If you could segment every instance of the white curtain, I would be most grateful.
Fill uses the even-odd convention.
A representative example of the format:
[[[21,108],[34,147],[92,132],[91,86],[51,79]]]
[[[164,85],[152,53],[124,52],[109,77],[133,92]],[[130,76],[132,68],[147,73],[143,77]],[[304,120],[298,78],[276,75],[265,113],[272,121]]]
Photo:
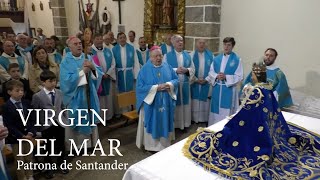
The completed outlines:
[[[10,24],[15,34],[22,33],[26,32],[27,28],[26,30],[26,24],[24,23],[16,23],[11,20],[10,19]]]

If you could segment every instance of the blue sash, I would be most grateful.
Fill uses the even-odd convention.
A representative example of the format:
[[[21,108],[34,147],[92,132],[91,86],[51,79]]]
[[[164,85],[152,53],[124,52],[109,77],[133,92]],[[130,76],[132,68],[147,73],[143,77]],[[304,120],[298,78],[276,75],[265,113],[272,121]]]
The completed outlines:
[[[181,105],[181,104],[185,105],[189,104],[190,85],[189,82],[189,76],[188,76],[184,74],[184,78],[183,82],[179,82],[183,84],[182,87],[182,97],[181,97],[180,90],[180,85],[178,86],[177,101],[177,105]],[[178,68],[178,64],[177,60],[176,53],[175,51],[170,51],[172,52],[167,53],[167,63],[171,65],[173,69],[174,68]],[[183,56],[183,67],[188,68],[191,66],[191,58],[189,54],[185,51],[182,52]],[[181,98],[182,98],[183,98],[183,102],[181,102]]]
[[[233,95],[232,92],[232,87],[227,87],[225,83],[225,81],[217,81],[216,85],[213,87],[211,103],[211,112],[219,114],[219,110],[220,106],[221,108],[230,109],[231,107]],[[231,52],[224,71],[223,73],[226,75],[234,75],[235,72],[240,62],[240,58],[233,52]],[[214,67],[214,71],[219,74],[223,56],[223,52],[213,59]],[[220,96],[222,101],[220,103]]]
[[[110,91],[110,87],[111,79],[109,78],[107,79],[102,79],[101,83],[102,89],[102,91],[100,95],[103,96],[108,96]],[[103,51],[104,56],[106,63],[106,71],[107,71],[111,68],[112,60],[112,56],[113,58],[111,50],[107,48],[104,48]],[[97,55],[97,53],[92,47],[92,51],[93,55]]]
[[[197,83],[193,83],[191,86],[191,97],[192,99],[196,99],[202,101],[207,102],[210,85],[209,83],[205,84],[202,85]],[[213,60],[213,57],[212,52],[208,51],[210,50],[205,50],[204,53],[204,58],[205,62],[204,69],[204,77],[208,76],[209,70],[210,70],[210,66]],[[198,77],[199,71],[199,60],[198,51],[195,51],[193,58],[193,60],[195,68],[195,76]]]
[[[7,71],[9,67],[9,64],[11,64],[8,58],[3,56],[0,56],[0,65],[4,67],[6,70]],[[25,60],[20,56],[18,56],[17,59],[19,65],[19,69],[21,73],[21,76],[24,72]]]
[[[118,43],[117,45],[112,48],[114,49],[112,49],[116,64],[117,74],[118,90],[120,93],[125,92],[131,91],[133,90],[134,76],[133,72],[134,64],[134,53],[136,53],[133,46],[128,44],[126,44],[126,61],[127,63],[125,68],[124,69],[121,60],[121,51],[120,46]],[[124,71],[126,71],[126,77],[124,77]]]

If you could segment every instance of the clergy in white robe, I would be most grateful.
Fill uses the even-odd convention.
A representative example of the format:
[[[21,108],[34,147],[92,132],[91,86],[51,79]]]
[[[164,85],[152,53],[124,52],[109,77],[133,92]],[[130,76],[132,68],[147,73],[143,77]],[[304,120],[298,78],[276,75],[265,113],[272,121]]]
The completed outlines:
[[[114,46],[112,50],[114,57],[116,65],[116,85],[117,83],[116,93],[121,93],[125,92],[134,91],[134,86],[135,80],[137,77],[140,67],[135,48],[126,42],[126,35],[121,32],[117,34],[118,41],[117,45]],[[129,108],[125,108],[121,110],[116,107],[118,106],[115,106],[115,114],[120,114],[125,111],[129,110]]]
[[[109,32],[103,35],[103,44],[104,48],[107,48],[111,50],[111,52],[113,47],[114,47],[111,43],[112,41],[110,35],[109,36],[110,33]]]
[[[151,59],[144,65],[139,73],[137,80],[136,94],[137,98],[137,110],[139,114],[139,122],[138,126],[136,144],[138,148],[142,148],[143,145],[146,151],[159,151],[171,145],[171,141],[174,140],[174,117],[175,105],[177,97],[176,94],[178,86],[178,78],[176,73],[168,63],[162,61],[162,55],[160,47],[156,46],[151,48]]]
[[[242,63],[240,57],[236,53],[232,52],[235,42],[234,38],[230,37],[226,37],[223,41],[223,46],[224,52],[215,57],[211,65],[209,75],[206,79],[213,87],[210,106],[210,112],[208,126],[209,126],[219,121],[236,112],[239,106],[239,99],[237,91],[237,87],[238,83],[242,81],[243,77],[243,68]]]
[[[179,84],[177,96],[177,104],[175,112],[175,128],[180,128],[182,131],[185,127],[189,127],[191,124],[191,93],[190,86],[194,77],[194,65],[189,54],[183,50],[183,38],[179,35],[173,35],[172,38],[172,43],[175,50],[168,53],[164,56],[164,61],[171,65],[174,71],[178,74],[179,80]]]
[[[15,54],[14,49],[15,51],[14,44],[10,41],[5,41],[3,47],[4,47],[4,51],[0,57],[0,79],[2,83],[9,80],[12,77],[8,74],[7,70],[8,71],[9,64],[14,63],[15,63],[19,64],[19,68],[21,75],[22,73],[22,78],[27,79],[28,79],[29,65],[28,61],[25,61],[22,57]]]
[[[162,51],[163,56],[164,55],[173,50],[174,49],[171,41],[172,33],[171,35],[170,33],[166,35],[166,39],[165,43],[164,43],[160,46]]]
[[[149,50],[146,45],[145,39],[144,37],[140,37],[139,40],[139,49],[135,50],[137,51],[137,55],[139,60],[139,63],[141,67],[148,61],[149,57]]]
[[[213,60],[213,56],[212,52],[207,49],[206,50],[206,45],[204,40],[203,39],[199,39],[196,46],[197,49],[190,54],[191,57],[195,67],[195,75],[194,82],[191,86],[192,111],[192,120],[197,123],[200,122],[208,122],[209,114],[210,101],[209,97],[211,96],[211,86],[205,79],[208,75],[210,68],[210,66]]]
[[[100,82],[102,74],[99,68],[94,65],[91,60],[91,57],[85,58],[85,56],[82,52],[82,44],[79,38],[74,37],[69,40],[69,45],[71,52],[67,53],[60,65],[60,74],[61,90],[63,94],[63,102],[66,106],[67,109],[71,109],[75,112],[79,109],[94,109],[98,113],[100,112],[100,108],[99,103],[97,92],[98,85]],[[66,139],[73,139],[79,149],[85,139],[88,139],[88,147],[94,147],[98,138],[98,130],[97,126],[92,126],[91,124],[97,124],[99,121],[97,117],[92,118],[92,114],[83,112],[79,118],[78,113],[71,113],[70,110],[68,113],[69,119],[73,119],[74,122],[72,126],[66,128]],[[71,147],[69,143],[67,147]],[[84,124],[80,126],[77,124]],[[68,121],[67,124],[71,124]],[[91,125],[84,125],[85,124],[89,124]]]
[[[17,44],[15,52],[17,55],[23,57],[23,59],[29,63],[31,66],[32,62],[32,55],[33,49],[29,47],[28,48],[27,40],[29,37],[23,34],[19,34],[18,36],[17,34]]]
[[[136,35],[134,31],[132,30],[128,32],[128,39],[127,43],[133,46],[135,49],[139,49],[139,42],[135,40]]]
[[[59,65],[61,63],[62,59],[62,55],[58,52],[57,51],[54,47],[54,39],[48,38],[47,37],[44,41],[44,46],[48,54],[48,57],[51,62],[54,62]]]
[[[113,101],[113,97],[114,95],[112,91],[112,84],[113,86],[112,80],[116,80],[115,69],[115,63],[112,52],[111,50],[103,46],[103,39],[101,34],[95,34],[94,37],[92,48],[91,52],[93,53],[93,60],[95,64],[101,67],[103,74],[101,83],[99,87],[98,92],[100,104],[100,108],[103,109],[108,109],[107,113],[106,114],[106,120],[111,120],[114,114]],[[103,112],[101,111],[100,115],[102,116]]]

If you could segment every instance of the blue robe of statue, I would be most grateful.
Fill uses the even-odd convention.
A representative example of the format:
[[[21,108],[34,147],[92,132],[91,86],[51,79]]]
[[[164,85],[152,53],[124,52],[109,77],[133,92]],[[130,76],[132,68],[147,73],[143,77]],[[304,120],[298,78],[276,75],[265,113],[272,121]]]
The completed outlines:
[[[248,93],[250,96],[244,99],[242,108],[225,126],[222,131],[214,133],[208,130],[203,130],[198,133],[191,136],[184,148],[184,154],[206,169],[232,179],[242,178],[243,179],[307,179],[305,178],[318,179],[320,176],[320,166],[319,162],[320,156],[320,136],[306,131],[294,125],[288,125],[283,116],[276,100],[271,90],[271,85],[267,84],[258,84]]]
[[[138,113],[143,105],[144,110],[145,114],[144,121],[144,126],[146,129],[147,133],[151,134],[154,139],[158,139],[162,137],[167,138],[169,137],[169,133],[174,131],[174,114],[176,101],[171,97],[168,91],[157,91],[153,101],[150,105],[143,101],[147,96],[152,86],[155,85],[170,82],[172,83],[174,87],[175,93],[177,93],[178,85],[178,77],[170,65],[165,62],[159,67],[154,66],[151,61],[148,61],[142,68],[139,73],[137,80],[136,91],[137,103],[136,105]]]
[[[88,109],[88,104],[86,92],[86,85],[78,86],[79,78],[80,80],[79,73],[82,69],[82,67],[84,60],[84,54],[80,55],[80,59],[76,60],[70,51],[63,60],[60,65],[60,88],[63,93],[63,101],[68,109],[73,109],[74,113],[73,114],[69,112],[69,118],[75,118],[74,123],[73,130],[74,130],[80,133],[88,135],[92,133],[92,129],[97,127],[85,126],[76,126],[79,120],[78,117],[77,109]],[[100,83],[102,75],[101,70],[96,66],[96,74],[98,74],[97,80],[89,79],[90,103],[91,106],[90,109],[94,109],[99,115],[100,109],[99,102],[97,92],[97,88]],[[96,117],[92,120],[91,115],[83,113],[82,116],[87,115],[88,119],[81,119],[81,124],[88,124],[86,123],[92,124],[92,122],[98,122],[98,119]],[[92,76],[92,72],[90,72],[89,75]],[[89,60],[91,61],[91,57],[89,56]]]
[[[293,104],[293,103],[289,88],[286,78],[285,74],[278,68],[277,68],[273,70],[267,69],[267,78],[268,82],[272,83],[273,86],[272,91],[276,91],[278,95],[278,100],[279,106],[280,108],[292,106]],[[251,71],[246,78],[243,84],[243,86],[249,83],[253,83],[251,81]]]

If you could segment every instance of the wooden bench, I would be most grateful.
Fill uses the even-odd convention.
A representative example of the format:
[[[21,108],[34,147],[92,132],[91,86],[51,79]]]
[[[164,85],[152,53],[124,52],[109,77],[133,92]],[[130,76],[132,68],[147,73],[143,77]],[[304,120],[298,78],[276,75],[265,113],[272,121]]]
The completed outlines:
[[[131,111],[122,113],[122,116],[126,118],[126,123],[128,123],[128,121],[133,121],[137,120],[139,116],[138,115],[137,111],[134,108],[135,103],[136,105],[136,95],[135,91],[129,91],[131,92],[126,92],[118,94],[117,95],[118,107],[120,108],[131,107]]]

